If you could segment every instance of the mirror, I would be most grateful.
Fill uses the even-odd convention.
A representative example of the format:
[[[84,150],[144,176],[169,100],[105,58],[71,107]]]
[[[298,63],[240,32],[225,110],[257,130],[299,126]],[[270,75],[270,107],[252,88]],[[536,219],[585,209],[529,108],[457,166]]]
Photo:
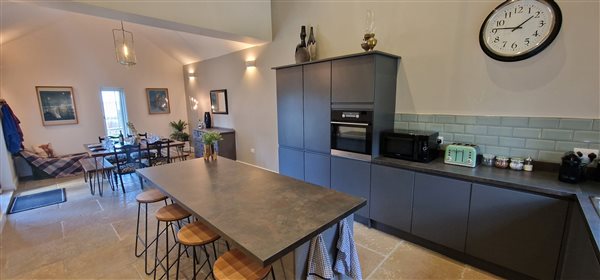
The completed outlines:
[[[214,114],[228,114],[227,94],[227,90],[226,89],[223,89],[219,90],[210,90],[211,112]]]

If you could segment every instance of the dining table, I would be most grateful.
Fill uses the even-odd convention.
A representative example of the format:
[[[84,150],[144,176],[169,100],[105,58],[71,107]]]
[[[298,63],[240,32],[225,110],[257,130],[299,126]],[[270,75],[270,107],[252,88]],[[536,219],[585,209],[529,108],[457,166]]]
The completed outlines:
[[[115,154],[114,148],[106,148],[102,143],[90,143],[83,145],[85,150],[90,157],[104,157],[109,156]],[[176,140],[166,139],[161,139],[162,141],[169,140],[169,146],[175,148],[184,148],[185,142],[180,141]],[[146,140],[141,140],[140,145],[141,143],[141,149],[146,149],[147,145],[148,144]],[[118,149],[124,145],[118,142],[113,144],[113,147]]]
[[[200,158],[170,164],[140,169],[136,171],[146,185],[159,189],[230,243],[260,264],[266,266],[280,260],[286,274],[293,279],[306,278],[309,246],[312,239],[321,234],[327,248],[330,259],[335,261],[338,232],[341,220],[346,220],[352,229],[353,213],[366,205],[366,199],[353,196],[330,189],[314,185],[247,164],[223,158],[216,160],[207,160]]]

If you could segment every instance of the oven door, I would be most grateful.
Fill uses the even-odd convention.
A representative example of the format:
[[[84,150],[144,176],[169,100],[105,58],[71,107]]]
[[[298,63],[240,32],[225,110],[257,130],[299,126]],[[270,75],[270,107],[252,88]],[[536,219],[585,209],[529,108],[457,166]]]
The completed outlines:
[[[351,122],[345,122],[331,121],[331,146],[332,150],[335,150],[366,155],[365,159],[370,158],[371,152],[371,145],[372,141],[371,137],[372,133],[372,128],[369,123]]]

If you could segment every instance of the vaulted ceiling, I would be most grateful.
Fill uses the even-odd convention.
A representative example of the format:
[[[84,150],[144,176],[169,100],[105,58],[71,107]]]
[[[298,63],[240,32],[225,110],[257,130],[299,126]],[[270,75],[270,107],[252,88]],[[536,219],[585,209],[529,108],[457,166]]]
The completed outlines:
[[[212,30],[200,27],[185,25],[169,24],[164,20],[153,21],[145,16],[141,21],[152,25],[134,23],[125,21],[125,28],[133,32],[135,37],[141,36],[178,61],[183,65],[216,57],[258,45],[266,41],[254,38],[246,41],[242,38],[250,38],[244,34],[235,34]],[[120,21],[116,19],[122,14],[109,12],[111,20],[93,15],[73,12],[61,9],[40,6],[28,3],[1,1],[0,6],[0,45],[6,44],[21,37],[61,21],[73,21],[73,25],[80,21],[88,21],[105,27],[109,33],[111,29],[120,27]],[[179,26],[184,26],[189,32],[177,30]],[[162,25],[176,27],[172,29],[157,27]],[[127,15],[121,16],[127,20]],[[270,25],[268,31],[270,35]],[[210,36],[201,34],[209,34]]]

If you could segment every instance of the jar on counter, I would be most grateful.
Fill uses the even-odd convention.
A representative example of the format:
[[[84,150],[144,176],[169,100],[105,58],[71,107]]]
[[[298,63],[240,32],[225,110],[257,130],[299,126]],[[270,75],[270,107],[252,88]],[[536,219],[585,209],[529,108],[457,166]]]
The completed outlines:
[[[523,170],[524,162],[524,161],[522,158],[514,157],[512,159],[511,157],[510,167],[511,169],[521,171],[519,170]]]
[[[482,164],[486,166],[494,166],[494,163],[495,155],[491,154],[483,154],[483,157]]]
[[[532,171],[533,169],[533,159],[531,157],[527,157],[524,161],[524,164],[523,169],[526,171]]]
[[[496,156],[495,163],[495,167],[504,169],[509,167],[509,158],[505,156]]]

